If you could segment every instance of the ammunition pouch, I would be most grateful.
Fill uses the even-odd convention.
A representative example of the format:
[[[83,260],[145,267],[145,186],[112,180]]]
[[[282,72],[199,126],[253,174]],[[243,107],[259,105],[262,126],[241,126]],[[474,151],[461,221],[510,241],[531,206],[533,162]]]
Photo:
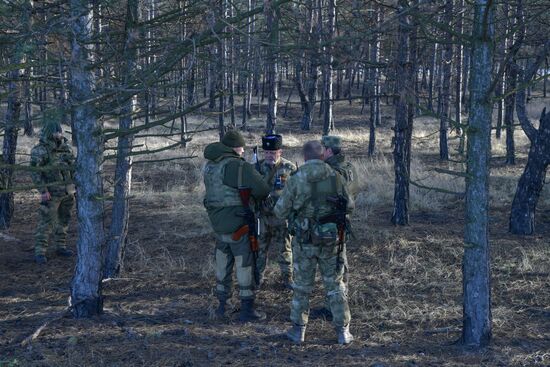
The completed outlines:
[[[338,231],[336,223],[329,223],[321,224],[317,222],[313,224],[311,232],[311,240],[312,244],[317,245],[321,245],[335,243],[338,238]]]
[[[314,245],[321,245],[334,244],[338,239],[338,229],[336,223],[326,223],[322,224],[309,218],[305,218],[301,219],[297,219],[289,228],[289,233],[294,236],[302,243],[310,243]]]

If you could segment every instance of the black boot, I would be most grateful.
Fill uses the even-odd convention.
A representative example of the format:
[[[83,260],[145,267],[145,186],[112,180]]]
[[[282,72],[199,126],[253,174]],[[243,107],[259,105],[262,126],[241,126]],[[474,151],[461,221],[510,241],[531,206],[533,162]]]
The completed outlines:
[[[241,306],[239,318],[240,322],[259,321],[266,319],[266,314],[262,312],[259,312],[254,309],[254,299],[245,299],[241,301]]]
[[[220,318],[222,318],[225,316],[226,308],[226,301],[228,300],[221,298],[219,298],[219,305],[215,311],[215,315]]]

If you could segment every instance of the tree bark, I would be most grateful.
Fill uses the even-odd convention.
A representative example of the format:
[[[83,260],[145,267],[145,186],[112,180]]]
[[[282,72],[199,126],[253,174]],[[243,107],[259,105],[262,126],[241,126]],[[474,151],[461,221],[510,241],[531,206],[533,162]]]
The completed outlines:
[[[520,70],[519,80],[522,87],[517,90],[516,97],[516,112],[522,128],[531,143],[527,165],[519,181],[512,205],[509,226],[510,233],[519,234],[533,234],[535,230],[535,211],[539,196],[542,189],[547,168],[550,162],[550,113],[546,113],[546,108],[542,112],[538,130],[534,127],[527,116],[526,105],[525,86],[532,82],[538,69],[550,51],[550,39],[546,41],[535,61],[529,65],[526,71]],[[521,39],[525,33],[525,26],[523,18],[523,2],[518,0],[518,20]]]
[[[323,71],[323,81],[324,89],[323,93],[324,97],[324,106],[323,111],[324,115],[323,124],[323,135],[328,135],[330,131],[334,130],[333,109],[332,103],[333,95],[333,69],[332,65],[333,61],[333,48],[332,41],[334,37],[335,29],[336,5],[336,0],[328,0],[327,27],[325,34],[325,53],[324,51],[325,61]]]
[[[408,225],[409,221],[409,186],[410,174],[409,170],[410,164],[410,138],[412,135],[412,128],[410,116],[410,101],[414,101],[414,79],[412,74],[414,74],[411,56],[411,46],[410,42],[411,34],[411,24],[409,12],[410,8],[407,0],[399,0],[398,5],[398,19],[399,23],[398,34],[398,49],[396,55],[396,81],[395,88],[396,100],[395,104],[396,108],[395,117],[396,115],[394,142],[394,163],[395,179],[393,212],[391,222],[396,225]]]
[[[439,154],[441,160],[449,160],[448,141],[449,120],[450,112],[451,82],[451,64],[453,56],[452,50],[453,46],[451,42],[448,42],[444,47],[442,65],[442,77],[441,100],[440,128],[439,141]],[[453,16],[453,0],[446,0],[445,7],[444,24],[451,24]]]
[[[89,0],[70,0],[71,25],[71,53],[70,76],[71,88],[70,101],[77,140],[76,182],[78,191],[77,200],[78,234],[77,249],[77,262],[71,288],[71,295],[70,302],[72,314],[77,318],[85,318],[102,313],[103,307],[103,298],[101,292],[102,264],[102,248],[105,238],[103,223],[103,201],[102,182],[103,143],[102,124],[97,118],[95,108],[89,102],[94,96],[94,75],[90,67],[92,60],[91,54],[92,40],[91,5]]]
[[[370,73],[370,96],[369,100],[370,106],[369,131],[369,136],[368,155],[372,157],[375,153],[376,147],[376,128],[380,119],[379,101],[380,101],[379,91],[378,68],[372,66]],[[370,62],[373,64],[377,64],[379,60],[380,37],[376,33],[371,41],[370,54]],[[378,24],[380,20],[380,9],[376,8],[374,18],[376,24]]]
[[[266,48],[266,84],[268,96],[267,116],[266,125],[266,134],[274,134],[277,124],[277,113],[278,87],[277,83],[278,73],[277,51],[279,42],[278,27],[278,21],[277,10],[273,1],[271,0],[264,0],[264,9],[266,21],[266,31],[268,35],[268,45]]]
[[[519,180],[513,201],[511,211],[509,222],[509,231],[514,234],[531,235],[535,233],[535,217],[536,207],[541,192],[543,188],[547,168],[550,162],[550,114],[543,110],[540,120],[540,124],[535,136],[531,143],[527,163],[523,173]]]
[[[129,196],[131,191],[132,175],[132,158],[130,154],[132,150],[133,140],[133,135],[123,135],[118,138],[117,157],[115,171],[115,179],[111,226],[106,246],[105,268],[103,274],[104,279],[118,276],[122,265],[123,253],[127,238],[129,218]],[[137,63],[136,35],[140,33],[135,31],[139,21],[138,14],[139,0],[128,0],[127,5],[126,24],[125,28],[126,38],[123,54],[124,62],[120,72],[123,82],[121,88],[125,88],[129,81],[131,73],[136,69]],[[125,102],[120,111],[119,127],[121,131],[132,129],[135,110],[136,95]]]
[[[494,40],[493,17],[493,2],[489,0],[475,0],[474,19],[472,34],[473,47],[470,90],[471,106],[469,116],[467,151],[466,208],[466,219],[464,239],[465,245],[463,263],[463,319],[462,342],[466,345],[476,348],[484,347],[490,342],[492,331],[490,275],[490,255],[488,230],[489,216],[490,143],[493,103],[489,91],[491,84],[491,75],[493,59],[492,50]]]

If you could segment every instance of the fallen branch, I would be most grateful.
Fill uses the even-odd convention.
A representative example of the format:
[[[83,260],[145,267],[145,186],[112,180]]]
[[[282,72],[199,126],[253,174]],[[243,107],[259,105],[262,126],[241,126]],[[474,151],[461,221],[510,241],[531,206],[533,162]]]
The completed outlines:
[[[67,315],[70,311],[66,310],[64,311],[56,314],[51,318],[43,323],[35,332],[26,338],[21,342],[21,346],[24,347],[30,344],[39,337],[39,336],[45,328],[53,322],[58,320],[62,318]]]

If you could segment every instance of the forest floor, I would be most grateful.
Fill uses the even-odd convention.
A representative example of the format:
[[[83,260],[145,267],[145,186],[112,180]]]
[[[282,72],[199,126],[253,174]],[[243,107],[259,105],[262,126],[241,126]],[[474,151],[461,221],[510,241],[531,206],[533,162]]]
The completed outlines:
[[[74,320],[66,314],[69,289],[75,261],[51,257],[46,265],[33,264],[32,250],[38,200],[36,193],[17,193],[16,212],[12,228],[0,234],[0,366],[274,366],[291,365],[314,366],[550,366],[550,194],[545,187],[538,209],[536,235],[528,237],[507,234],[507,222],[515,186],[525,164],[527,148],[524,137],[518,132],[518,164],[511,168],[503,165],[502,142],[494,142],[490,236],[492,272],[493,338],[490,346],[478,353],[459,346],[462,310],[461,264],[463,251],[464,202],[460,198],[411,187],[411,225],[401,228],[390,225],[393,175],[391,159],[391,120],[388,106],[378,134],[379,155],[372,160],[366,157],[367,128],[357,106],[348,107],[343,104],[336,109],[336,124],[347,128],[335,132],[343,135],[347,154],[358,166],[363,184],[353,221],[356,239],[349,241],[351,329],[357,340],[349,346],[337,346],[331,323],[323,319],[310,319],[305,345],[295,346],[281,336],[289,326],[289,306],[291,293],[280,288],[278,267],[272,259],[267,274],[267,283],[258,294],[257,303],[268,315],[266,322],[242,324],[236,320],[238,301],[234,295],[229,319],[222,322],[212,317],[216,301],[212,291],[214,281],[212,260],[214,241],[201,201],[204,189],[200,181],[201,158],[161,164],[142,164],[135,167],[129,239],[121,278],[104,281],[105,314],[90,320]],[[418,118],[416,125],[413,168],[416,179],[426,185],[461,191],[464,187],[459,178],[435,174],[433,168],[463,169],[462,165],[439,162],[437,153],[436,122]],[[285,136],[287,156],[297,161],[302,141],[319,137],[318,128],[307,134],[295,129],[300,113],[291,109],[281,129]],[[194,150],[200,157],[205,143],[217,137],[213,134],[193,139],[188,150],[165,154],[188,155]],[[319,280],[311,302],[314,308],[323,304],[322,284]],[[259,139],[260,120],[254,122],[247,140]],[[76,224],[72,222],[69,239],[70,247],[74,249]]]

